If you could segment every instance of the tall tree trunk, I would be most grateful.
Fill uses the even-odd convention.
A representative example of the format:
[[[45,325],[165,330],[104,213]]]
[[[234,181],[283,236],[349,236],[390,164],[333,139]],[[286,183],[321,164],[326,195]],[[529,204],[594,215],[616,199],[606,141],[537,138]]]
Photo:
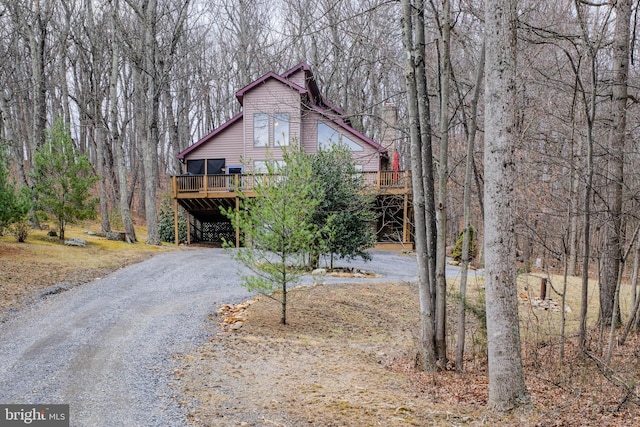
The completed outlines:
[[[631,9],[631,0],[618,0],[615,4],[616,13],[615,36],[613,46],[613,57],[612,120],[613,124],[610,136],[609,151],[608,192],[607,196],[608,216],[605,231],[605,245],[604,249],[602,279],[600,283],[600,320],[604,326],[610,326],[614,321],[616,325],[621,324],[621,320],[619,307],[615,305],[616,301],[615,297],[622,254],[622,196],[624,172],[624,153],[626,121],[628,72],[629,68],[629,48]],[[614,320],[614,311],[617,315]]]
[[[160,93],[159,89],[157,55],[156,29],[157,21],[157,0],[149,0],[144,11],[144,44],[143,59],[144,67],[142,79],[145,83],[144,87],[146,96],[145,133],[142,142],[143,162],[145,189],[144,193],[147,228],[147,237],[146,244],[157,245],[161,244],[158,228],[156,197],[158,182],[158,153],[157,153],[159,138],[158,130],[159,100]]]
[[[474,92],[470,108],[470,121],[469,132],[467,140],[467,155],[465,169],[465,175],[463,201],[463,225],[464,223],[462,250],[462,261],[460,291],[460,299],[458,307],[457,323],[456,356],[456,370],[462,372],[464,368],[465,331],[466,323],[466,293],[468,269],[470,261],[471,225],[471,183],[473,171],[475,144],[475,139],[477,127],[477,106],[480,94],[480,89],[484,75],[485,57],[485,46],[483,42],[480,57],[477,67],[477,76],[475,84]]]
[[[435,313],[436,295],[436,256],[437,242],[434,175],[431,116],[424,52],[426,48],[425,31],[425,8],[424,1],[418,1],[416,16],[416,25],[414,29],[416,42],[414,47],[415,69],[421,149],[421,162],[423,193],[425,198],[425,222],[426,228],[428,272],[431,307],[431,313]],[[435,318],[432,318],[433,324],[432,329],[435,335]]]
[[[106,131],[102,128],[96,128],[93,130],[96,147],[96,163],[98,176],[100,205],[101,227],[101,232],[106,233],[111,232],[111,229],[109,217],[109,207],[108,202],[109,198],[107,192],[107,178],[104,165],[105,163],[105,146],[107,142]]]
[[[46,118],[46,96],[45,73],[45,59],[46,39],[47,35],[46,24],[43,19],[43,13],[40,0],[35,0],[34,21],[32,28],[30,44],[32,51],[32,72],[33,104],[32,151],[45,143]]]
[[[32,120],[29,150],[29,156],[31,157],[35,150],[45,143],[46,135],[46,95],[45,72],[45,58],[47,31],[46,24],[40,0],[35,0],[34,6],[33,17],[34,22],[30,23],[29,41],[31,53],[31,79],[33,94],[33,103]],[[29,213],[30,221],[35,228],[40,228],[39,220],[36,214],[35,202]]]
[[[418,267],[418,279],[421,327],[419,349],[422,367],[426,371],[436,371],[435,356],[434,328],[431,291],[429,276],[429,267],[427,249],[427,226],[425,222],[425,197],[423,184],[421,127],[418,106],[419,102],[416,79],[416,64],[414,42],[414,31],[413,18],[416,13],[423,13],[413,7],[411,0],[402,0],[403,13],[402,22],[405,57],[405,72],[407,91],[411,145],[411,159],[415,236],[415,245]],[[416,31],[425,31],[419,25]]]
[[[449,134],[448,136],[449,118],[448,106],[449,102],[451,69],[450,71],[450,5],[449,0],[442,0],[441,34],[442,40],[442,48],[440,58],[440,131],[441,141],[440,145],[438,174],[439,180],[438,186],[437,225],[436,276],[436,350],[438,359],[442,367],[446,366],[446,278],[445,274],[446,264],[447,206],[448,156]]]
[[[137,239],[134,225],[131,214],[128,194],[127,177],[127,173],[124,150],[120,136],[118,121],[119,114],[118,105],[118,91],[117,87],[120,55],[119,41],[115,35],[117,6],[113,11],[113,15],[112,20],[114,37],[112,41],[112,56],[110,82],[110,99],[111,103],[110,120],[112,143],[115,151],[116,165],[118,178],[117,182],[119,187],[119,201],[120,211],[125,231],[126,241],[130,243],[135,243]]]
[[[583,99],[584,111],[587,124],[586,135],[585,171],[584,175],[585,189],[583,204],[583,256],[582,273],[579,342],[582,351],[586,351],[587,333],[588,290],[591,235],[590,227],[591,223],[591,199],[593,192],[593,151],[594,145],[593,128],[596,115],[597,82],[596,61],[596,46],[590,41],[586,25],[586,21],[583,15],[580,0],[574,0],[578,19],[587,48],[590,70],[590,78],[591,90],[589,98],[579,76],[579,69],[574,69],[576,76],[576,82],[580,88]]]
[[[529,403],[530,399],[525,385],[521,356],[517,297],[515,243],[515,196],[514,192],[515,176],[514,148],[518,132],[516,122],[516,42],[517,2],[512,0],[485,0],[486,67],[485,102],[485,209],[488,214],[485,218],[486,312],[488,337],[489,391],[488,409],[500,412],[509,411]]]

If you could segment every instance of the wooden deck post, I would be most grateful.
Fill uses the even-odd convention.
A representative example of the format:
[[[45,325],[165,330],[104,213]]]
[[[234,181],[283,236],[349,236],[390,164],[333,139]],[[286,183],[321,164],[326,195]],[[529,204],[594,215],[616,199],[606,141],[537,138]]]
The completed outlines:
[[[174,204],[173,208],[174,212],[174,235],[175,245],[178,246],[179,244],[179,228],[178,223],[179,225],[178,210],[178,205],[177,196],[176,198],[174,194]],[[175,176],[174,179],[175,181]]]
[[[409,242],[410,238],[409,239],[408,214],[408,194],[404,193],[403,215],[403,233],[402,235],[403,243],[405,243]]]
[[[191,215],[187,211],[186,218],[187,238],[187,245],[190,245],[191,243],[191,219]]]
[[[239,197],[235,197],[235,204],[236,224],[235,230],[236,234],[236,248],[240,248],[240,238],[239,217],[239,207],[240,209]]]

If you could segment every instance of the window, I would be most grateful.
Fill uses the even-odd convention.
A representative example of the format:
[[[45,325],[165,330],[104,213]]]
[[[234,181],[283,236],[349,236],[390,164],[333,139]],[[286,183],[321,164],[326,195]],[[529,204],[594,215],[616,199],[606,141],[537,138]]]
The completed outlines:
[[[285,168],[286,164],[287,163],[283,160],[274,160],[273,163],[274,169],[274,173],[279,173]]]
[[[253,118],[254,122],[254,146],[259,147],[268,147],[269,143],[269,115],[265,113],[255,113]]]
[[[256,174],[264,174],[268,173],[268,171],[267,162],[263,160],[255,160],[253,163],[253,173]]]
[[[339,140],[339,133],[329,126],[322,122],[318,120],[318,150],[330,150],[333,145],[338,144]]]
[[[363,147],[353,141],[347,137],[339,134],[339,132],[329,126],[322,121],[318,121],[318,150],[330,150],[332,146],[340,144],[345,146],[351,151],[364,151]]]
[[[190,175],[204,175],[205,169],[205,160],[203,159],[198,159],[194,160],[187,160],[187,174]]]
[[[347,137],[343,135],[342,134],[340,141],[340,143],[346,146],[351,150],[349,151],[363,151],[363,148],[358,144],[353,141]]]
[[[290,129],[289,124],[290,122],[288,113],[274,113],[274,146],[288,146],[290,143]]]

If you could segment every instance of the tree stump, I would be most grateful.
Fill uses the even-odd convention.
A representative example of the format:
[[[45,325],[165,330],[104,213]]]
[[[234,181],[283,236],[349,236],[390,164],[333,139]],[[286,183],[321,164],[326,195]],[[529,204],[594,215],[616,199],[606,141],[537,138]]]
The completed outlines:
[[[547,298],[547,279],[545,278],[541,278],[540,287],[540,299],[542,300],[546,300]]]

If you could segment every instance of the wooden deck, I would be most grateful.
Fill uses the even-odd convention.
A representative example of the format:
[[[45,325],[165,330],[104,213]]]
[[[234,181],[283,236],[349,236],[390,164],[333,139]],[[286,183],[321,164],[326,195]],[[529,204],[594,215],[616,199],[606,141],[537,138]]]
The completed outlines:
[[[228,175],[188,175],[172,176],[172,195],[174,199],[200,199],[204,198],[219,199],[235,198],[239,196],[239,191],[249,196],[256,196],[253,192],[254,185],[259,179],[262,183],[270,176],[257,174],[244,174]],[[398,195],[411,194],[412,188],[410,171],[380,171],[378,172],[361,172],[366,186],[372,192],[378,194]]]
[[[255,198],[254,183],[277,178],[277,176],[245,174],[229,175],[224,175],[183,175],[171,177],[172,189],[172,195],[174,206],[174,219],[175,235],[178,236],[178,205],[182,206],[190,216],[204,222],[214,222],[225,221],[227,217],[221,212],[226,208],[239,208],[240,198],[241,193]],[[395,199],[399,197],[403,200],[402,230],[399,242],[403,247],[411,245],[410,228],[410,208],[412,196],[412,187],[410,171],[381,171],[377,172],[361,172],[367,189],[379,199]],[[235,234],[236,246],[240,247],[240,231],[236,229]],[[191,243],[190,221],[187,221],[188,244]],[[176,237],[176,245],[179,243]]]

